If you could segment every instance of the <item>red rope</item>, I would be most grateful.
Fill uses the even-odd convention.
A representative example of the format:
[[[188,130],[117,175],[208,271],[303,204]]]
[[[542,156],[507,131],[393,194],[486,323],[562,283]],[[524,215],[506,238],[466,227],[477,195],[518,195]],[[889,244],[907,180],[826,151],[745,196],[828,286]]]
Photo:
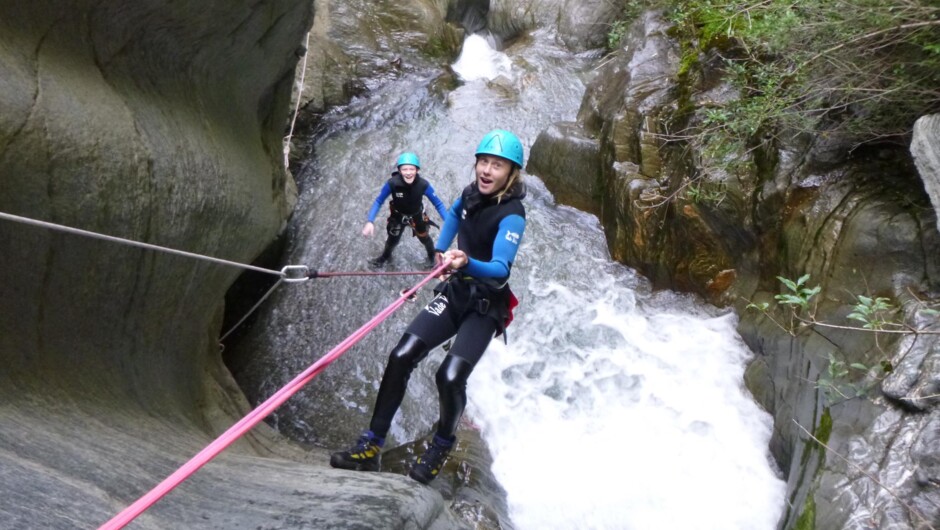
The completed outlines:
[[[337,277],[348,276],[390,276],[413,275],[426,275],[430,273],[430,271],[360,271],[338,272],[320,272],[312,269],[309,274],[309,278]]]
[[[360,340],[406,302],[419,289],[441,273],[450,264],[448,259],[432,271],[422,280],[412,288],[402,293],[400,297],[325,355],[221,435],[154,488],[100,527],[99,530],[121,529],[164,496],[261,421],[347,350]]]

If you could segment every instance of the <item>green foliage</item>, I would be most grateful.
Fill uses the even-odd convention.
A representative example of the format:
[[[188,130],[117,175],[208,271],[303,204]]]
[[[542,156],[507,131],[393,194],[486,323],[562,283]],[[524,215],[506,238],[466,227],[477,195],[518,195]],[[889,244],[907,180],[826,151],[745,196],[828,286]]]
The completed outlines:
[[[612,23],[607,35],[607,46],[608,50],[613,50],[619,48],[621,42],[626,35],[629,28],[630,22],[629,20],[617,20]]]
[[[610,24],[607,35],[607,50],[612,51],[620,47],[622,41],[627,34],[630,26],[637,17],[645,10],[660,5],[663,0],[617,0],[620,5],[620,14],[618,18]]]
[[[860,295],[856,298],[860,301],[854,306],[853,311],[846,318],[862,322],[865,329],[879,330],[884,329],[886,324],[894,322],[895,318],[896,308],[891,304],[887,298],[879,297],[873,298]]]
[[[715,204],[719,204],[722,202],[726,195],[725,191],[720,189],[708,189],[703,183],[693,183],[686,187],[686,195],[688,199],[694,203],[700,204],[704,203]]]
[[[746,309],[753,309],[761,312],[765,312],[769,310],[769,303],[764,302],[760,303],[752,303],[747,304]]]
[[[816,385],[824,394],[828,403],[834,403],[841,400],[864,396],[874,385],[875,381],[886,373],[886,363],[881,363],[871,366],[860,363],[847,363],[830,352],[827,356],[827,367],[817,380]],[[869,375],[877,378],[866,382],[864,378]]]
[[[798,307],[805,310],[809,308],[809,301],[821,291],[819,286],[808,288],[804,286],[810,275],[806,274],[795,281],[779,276],[776,278],[790,291],[775,295],[775,299],[782,304],[793,307]]]
[[[857,301],[846,318],[863,323],[861,327],[856,327],[828,324],[815,319],[813,301],[820,292],[820,286],[808,287],[809,274],[799,277],[796,281],[783,277],[776,277],[786,289],[773,297],[777,302],[777,307],[772,307],[769,303],[749,303],[745,308],[759,311],[782,329],[793,335],[808,326],[819,326],[862,331],[896,333],[931,333],[927,330],[907,327],[900,320],[900,311],[888,298],[857,295]],[[826,355],[826,365],[816,380],[816,387],[821,390],[829,403],[864,396],[885,376],[893,370],[893,366],[887,354],[870,365],[860,362],[850,362],[831,352]],[[920,301],[918,311],[923,315],[931,315],[939,313]],[[782,308],[790,320],[780,320],[775,314],[776,308]]]
[[[675,24],[682,47],[683,76],[695,64],[700,53],[714,49],[724,58],[727,75],[739,90],[741,98],[720,108],[702,109],[690,122],[682,137],[694,137],[701,147],[704,169],[715,167],[738,172],[749,164],[748,151],[783,129],[838,134],[858,143],[890,139],[906,144],[914,120],[925,114],[940,111],[940,6],[933,0],[713,0],[690,2],[667,0],[668,15]]]

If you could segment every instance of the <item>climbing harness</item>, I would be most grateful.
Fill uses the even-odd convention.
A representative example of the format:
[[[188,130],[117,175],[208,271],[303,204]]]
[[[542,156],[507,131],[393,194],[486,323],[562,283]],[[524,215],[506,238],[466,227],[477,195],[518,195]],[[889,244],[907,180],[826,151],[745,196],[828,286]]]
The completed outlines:
[[[405,292],[401,296],[326,354],[222,434],[153,489],[99,528],[99,530],[110,530],[122,528],[226,448],[238,438],[250,430],[339,357],[403,305],[410,296],[441,273],[450,264],[450,260],[446,260],[418,283]]]
[[[433,290],[437,294],[442,294],[452,300],[461,300],[461,314],[472,310],[481,315],[492,317],[497,323],[496,337],[502,336],[504,341],[508,344],[506,329],[514,319],[513,312],[520,302],[508,286],[508,278],[502,281],[488,278],[477,278],[466,275],[451,275],[446,282],[440,284]]]

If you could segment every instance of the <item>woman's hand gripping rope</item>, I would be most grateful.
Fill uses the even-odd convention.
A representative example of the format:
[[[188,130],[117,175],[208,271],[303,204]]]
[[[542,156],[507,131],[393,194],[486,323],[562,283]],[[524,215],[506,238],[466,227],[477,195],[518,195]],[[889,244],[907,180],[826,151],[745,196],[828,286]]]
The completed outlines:
[[[452,249],[442,253],[438,251],[435,256],[435,266],[439,268],[442,264],[446,264],[438,276],[438,279],[442,281],[455,271],[465,266],[469,263],[469,258],[465,252],[456,249]]]

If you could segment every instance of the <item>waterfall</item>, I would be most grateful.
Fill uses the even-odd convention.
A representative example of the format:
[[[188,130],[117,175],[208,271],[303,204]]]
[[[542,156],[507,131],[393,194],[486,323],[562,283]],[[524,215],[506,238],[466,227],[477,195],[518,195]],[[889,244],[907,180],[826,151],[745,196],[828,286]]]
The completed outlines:
[[[751,354],[735,332],[735,316],[687,295],[651,291],[645,278],[610,259],[601,225],[594,216],[558,204],[536,176],[528,175],[527,226],[510,284],[522,303],[508,332],[508,344],[495,339],[469,380],[467,418],[479,427],[493,454],[495,475],[507,491],[512,520],[517,529],[773,529],[783,506],[784,485],[768,453],[772,418],[755,404],[743,384],[743,370]],[[292,224],[291,262],[313,263],[325,269],[361,269],[382,249],[385,213],[378,218],[376,236],[368,240],[359,234],[369,207],[401,151],[415,151],[422,159],[422,172],[449,206],[472,177],[473,152],[482,135],[496,127],[516,132],[528,149],[539,132],[554,122],[574,120],[593,62],[556,46],[550,33],[542,31],[504,51],[493,50],[482,37],[470,36],[454,69],[463,83],[443,97],[428,88],[438,72],[413,72],[326,117],[326,132],[317,143]],[[347,443],[366,425],[387,353],[420,306],[410,306],[322,377],[300,403],[274,415],[278,427],[292,436],[322,443]],[[385,306],[403,281],[378,279],[355,282],[321,281],[304,293],[281,299],[268,324],[277,330],[277,349],[298,357],[283,360],[277,369],[291,375],[310,362],[310,348],[337,343],[357,322]],[[443,353],[435,351],[412,377],[409,392],[390,434],[399,443],[427,432],[438,411],[432,374]],[[406,233],[389,268],[406,271],[423,267],[424,252],[417,240]],[[337,441],[318,431],[319,410],[344,409],[352,419],[335,427],[345,439]],[[258,387],[278,379],[268,373]]]

